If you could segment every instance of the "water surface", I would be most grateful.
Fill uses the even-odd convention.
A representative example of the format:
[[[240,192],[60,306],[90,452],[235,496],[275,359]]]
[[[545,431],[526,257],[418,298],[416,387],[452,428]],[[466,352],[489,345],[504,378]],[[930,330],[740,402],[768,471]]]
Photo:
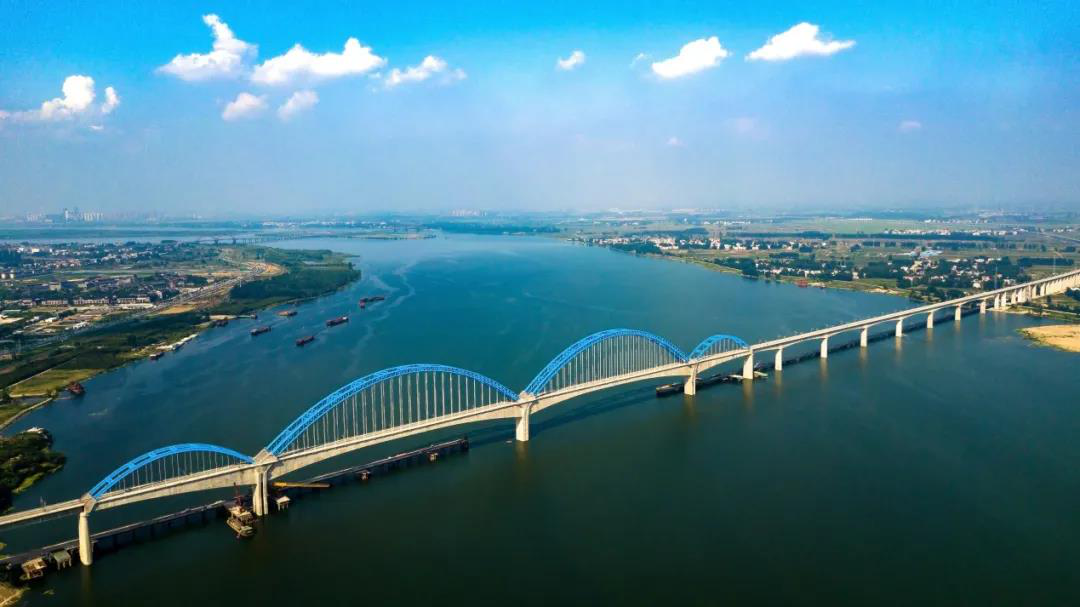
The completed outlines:
[[[1076,407],[1076,356],[1030,345],[1015,332],[1037,321],[1009,314],[989,314],[937,327],[787,368],[765,381],[705,389],[695,397],[654,398],[652,382],[588,396],[534,416],[530,443],[513,444],[511,423],[473,426],[435,438],[469,432],[475,447],[465,455],[298,501],[287,514],[266,519],[252,541],[235,541],[221,521],[100,558],[91,568],[51,575],[28,599],[32,605],[184,605],[234,602],[420,604],[438,601],[685,603],[1071,603],[1077,596],[1080,417]],[[179,442],[212,442],[253,454],[305,408],[343,383],[388,366],[419,362],[445,363],[483,373],[518,391],[561,349],[591,332],[618,326],[654,331],[687,350],[711,333],[732,333],[752,342],[907,307],[907,301],[878,295],[809,289],[747,280],[690,266],[543,239],[465,236],[419,241],[304,240],[282,246],[330,248],[355,255],[365,277],[344,291],[301,306],[296,318],[272,318],[273,332],[253,339],[248,320],[208,331],[175,355],[135,364],[88,381],[85,399],[59,402],[22,419],[15,429],[38,425],[50,428],[70,464],[16,500],[19,508],[78,496],[122,462],[152,448]],[[214,493],[93,513],[94,529],[208,500]],[[74,536],[73,518],[5,533],[10,551]],[[416,438],[332,461],[321,469],[347,466],[430,441]],[[360,312],[356,300],[379,293],[389,300]],[[350,323],[327,330],[324,319],[349,313]],[[292,341],[311,332],[318,340],[302,350]]]

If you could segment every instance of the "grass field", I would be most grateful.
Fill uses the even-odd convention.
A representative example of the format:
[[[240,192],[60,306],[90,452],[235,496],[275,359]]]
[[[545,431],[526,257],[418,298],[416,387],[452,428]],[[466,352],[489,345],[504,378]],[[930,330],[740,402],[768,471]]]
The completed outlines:
[[[46,395],[61,390],[70,383],[83,381],[101,371],[101,369],[94,369],[78,368],[74,369],[52,368],[10,386],[9,393],[14,397]]]

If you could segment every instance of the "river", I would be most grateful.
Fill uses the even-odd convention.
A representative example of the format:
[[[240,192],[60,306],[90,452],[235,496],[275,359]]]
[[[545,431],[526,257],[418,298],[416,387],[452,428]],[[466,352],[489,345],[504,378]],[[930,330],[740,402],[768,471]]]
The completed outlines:
[[[27,596],[27,605],[426,604],[437,602],[594,603],[1075,604],[1080,566],[1080,411],[1077,406],[1077,356],[1031,345],[1016,333],[1038,320],[993,312],[887,340],[785,368],[762,382],[704,388],[694,397],[655,398],[651,382],[573,400],[534,417],[530,442],[514,444],[512,423],[491,424],[377,447],[304,473],[334,469],[467,431],[474,444],[468,453],[296,501],[288,512],[265,520],[252,540],[236,541],[221,520],[101,557],[92,567],[51,574]],[[729,333],[754,341],[900,309],[911,304],[889,296],[796,287],[748,280],[698,267],[539,238],[453,236],[422,241],[304,240],[277,246],[333,249],[355,255],[364,278],[341,292],[302,305],[294,318],[271,316],[272,332],[252,339],[248,320],[209,330],[173,355],[128,366],[86,382],[87,395],[34,411],[8,431],[44,425],[69,458],[68,466],[15,500],[17,509],[78,496],[117,466],[144,451],[179,442],[212,442],[253,455],[304,409],[345,382],[388,366],[419,362],[445,363],[483,373],[518,391],[565,346],[594,331],[622,326],[656,332],[688,351],[710,333]],[[94,530],[221,496],[204,494],[93,513]],[[8,552],[75,536],[71,518],[3,533]],[[359,311],[359,296],[385,294],[388,300]],[[326,329],[324,319],[348,313],[350,323]],[[318,339],[301,350],[293,340],[311,332]]]

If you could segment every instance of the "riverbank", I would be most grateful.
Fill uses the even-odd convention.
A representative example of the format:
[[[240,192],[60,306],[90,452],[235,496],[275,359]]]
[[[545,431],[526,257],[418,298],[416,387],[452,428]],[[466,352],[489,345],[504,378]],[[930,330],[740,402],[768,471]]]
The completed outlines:
[[[223,298],[203,303],[194,309],[179,311],[169,309],[158,315],[137,319],[89,332],[31,351],[0,367],[0,388],[13,398],[42,397],[46,401],[33,403],[32,409],[52,401],[71,383],[85,381],[97,375],[179,346],[213,325],[210,316],[250,314],[272,306],[305,300],[331,293],[359,279],[360,275],[345,255],[324,250],[285,250],[262,247],[240,247],[227,252],[236,262],[260,265],[266,269],[259,279],[233,287]],[[31,407],[13,406],[10,400],[0,408],[0,430],[26,413]]]
[[[1080,353],[1080,324],[1070,324],[1066,325],[1055,325],[1025,328],[1020,331],[1025,337],[1041,345],[1050,347],[1069,352]]]

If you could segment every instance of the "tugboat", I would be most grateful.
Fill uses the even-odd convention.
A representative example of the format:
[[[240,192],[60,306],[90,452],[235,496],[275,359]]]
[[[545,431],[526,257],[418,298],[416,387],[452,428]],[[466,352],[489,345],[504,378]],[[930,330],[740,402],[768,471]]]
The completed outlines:
[[[349,321],[349,316],[341,316],[339,317],[330,319],[325,322],[327,327],[331,327],[339,325],[345,323]]]
[[[278,316],[285,317],[291,317],[296,315],[297,311],[294,309],[288,309],[290,310],[285,310],[278,312]]]
[[[309,335],[296,340],[296,347],[302,347],[307,344],[315,340],[315,335]]]
[[[85,393],[85,389],[80,382],[72,382],[66,386],[66,390],[74,396],[79,397],[83,396]]]
[[[272,327],[268,326],[261,326],[255,328],[250,331],[250,335],[254,337],[270,331]]]

